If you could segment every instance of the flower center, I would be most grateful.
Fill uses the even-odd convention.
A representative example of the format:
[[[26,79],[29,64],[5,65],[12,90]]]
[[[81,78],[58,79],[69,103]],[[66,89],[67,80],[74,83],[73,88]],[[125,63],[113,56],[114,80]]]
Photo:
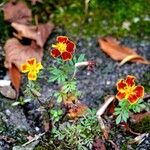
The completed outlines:
[[[128,87],[130,86],[126,87],[125,91],[126,95],[126,99],[127,98],[132,94],[134,94],[134,91],[132,91],[136,88],[134,86],[130,87]]]
[[[68,44],[60,42],[55,45],[52,45],[52,47],[57,48],[61,54],[66,51],[67,45]]]

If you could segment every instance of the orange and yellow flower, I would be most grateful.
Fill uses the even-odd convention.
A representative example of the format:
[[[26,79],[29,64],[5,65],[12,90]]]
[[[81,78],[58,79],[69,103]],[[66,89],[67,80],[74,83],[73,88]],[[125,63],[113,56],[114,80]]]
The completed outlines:
[[[51,55],[55,58],[59,56],[61,56],[64,61],[70,60],[72,59],[72,55],[75,49],[75,44],[71,41],[67,38],[69,37],[63,36],[58,36],[56,40],[57,42],[57,43],[52,45],[53,49],[51,51]]]
[[[23,73],[27,73],[28,71],[28,79],[31,80],[36,80],[37,78],[37,73],[39,73],[40,69],[44,68],[43,67],[41,63],[42,62],[37,63],[35,58],[32,58],[28,60],[27,59],[26,63],[22,64],[21,67],[21,72]]]
[[[139,99],[143,98],[144,94],[144,87],[139,85],[137,87],[135,84],[135,77],[130,75],[129,74],[125,80],[123,79],[119,80],[116,85],[117,85],[117,88],[118,92],[116,96],[117,99],[119,100],[126,99],[128,100],[130,104],[135,104]]]

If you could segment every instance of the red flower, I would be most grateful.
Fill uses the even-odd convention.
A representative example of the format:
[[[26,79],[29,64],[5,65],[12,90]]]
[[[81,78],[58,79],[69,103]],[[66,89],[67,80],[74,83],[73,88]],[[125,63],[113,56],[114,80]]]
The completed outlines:
[[[51,54],[54,58],[59,57],[57,56],[61,56],[64,61],[66,61],[72,59],[72,53],[73,53],[75,48],[75,44],[71,41],[67,38],[69,37],[63,36],[58,36],[56,40],[58,42],[54,45],[53,43],[52,47],[55,49],[52,49]]]
[[[118,81],[116,85],[117,85],[117,88],[118,92],[116,96],[117,99],[119,100],[126,99],[128,100],[130,104],[135,104],[138,100],[144,96],[144,87],[142,86],[135,86],[135,81],[134,83],[135,78],[134,76],[128,75],[126,79],[127,80],[124,80],[122,79]]]

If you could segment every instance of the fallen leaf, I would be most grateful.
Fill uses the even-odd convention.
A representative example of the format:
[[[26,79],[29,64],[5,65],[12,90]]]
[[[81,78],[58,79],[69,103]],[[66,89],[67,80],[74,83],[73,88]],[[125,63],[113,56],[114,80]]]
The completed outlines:
[[[127,62],[131,61],[135,59],[143,59],[141,56],[137,55],[130,55],[126,57],[119,63],[119,66],[121,66]]]
[[[150,64],[150,62],[145,59],[144,57],[140,56],[133,50],[127,47],[126,47],[119,45],[119,42],[114,38],[110,37],[106,37],[104,38],[100,38],[99,41],[100,46],[103,51],[113,59],[117,61],[120,61],[125,60],[121,63],[124,63],[128,61],[137,62],[137,63]],[[133,55],[137,57],[132,57],[130,56],[134,56]]]
[[[149,133],[143,133],[145,134],[141,134],[139,135],[129,142],[129,144],[134,144],[135,143],[139,144],[143,142],[149,135]]]
[[[34,58],[32,57],[36,58],[37,62],[41,62],[43,54],[43,49],[38,46],[33,42],[32,41],[31,45],[22,45],[17,39],[13,38],[12,38],[8,40],[7,41],[5,44],[4,48],[6,56],[5,57],[5,67],[9,69],[11,69],[13,64],[20,70],[20,65],[26,62],[29,58]]]
[[[106,147],[103,140],[98,137],[97,136],[94,140],[93,145],[93,150],[106,150]]]
[[[130,121],[134,123],[138,123],[144,118],[148,116],[150,117],[150,112],[146,112],[142,113],[143,112],[135,114],[134,114],[130,116]]]
[[[124,129],[124,130],[129,132],[133,134],[134,135],[140,135],[140,133],[134,132],[129,126],[126,122],[122,122],[120,123],[121,125]]]
[[[31,11],[24,2],[12,3],[14,2],[10,2],[6,4],[6,6],[5,4],[3,8],[4,14],[4,20],[8,21],[9,22],[14,22],[21,23],[25,24],[32,21],[32,15]]]
[[[4,87],[0,87],[0,93],[4,96],[10,99],[16,99],[17,95],[16,90],[15,90],[10,86],[2,86]]]
[[[34,5],[38,2],[42,3],[42,0],[30,0],[32,4],[33,5]]]
[[[50,130],[50,122],[45,120],[43,122],[44,127],[44,131],[47,132],[51,131]]]
[[[71,107],[72,104],[74,104],[78,101],[77,97],[73,95],[70,93],[68,93],[67,97],[64,97],[63,99],[63,103],[65,107]]]
[[[86,112],[88,108],[85,104],[83,104],[78,101],[78,103],[77,101],[74,105],[72,102],[72,106],[71,104],[67,114],[68,115],[70,119],[76,119],[83,116]]]
[[[19,37],[23,37],[31,39],[36,41],[36,44],[42,48],[43,48],[44,45],[48,37],[52,31],[54,27],[54,24],[52,23],[40,24],[36,26],[32,26],[20,24],[15,22],[14,22],[10,25],[18,32],[19,36],[18,34]]]
[[[103,132],[103,135],[105,139],[108,139],[109,130],[108,127],[107,128],[103,121],[102,116],[110,104],[114,101],[115,97],[112,95],[113,96],[109,96],[105,101],[103,105],[101,105],[96,114],[97,117],[101,128]]]
[[[11,68],[9,68],[9,76],[11,80],[12,84],[16,91],[16,95],[17,93],[16,98],[17,98],[19,94],[19,91],[21,83],[21,75],[17,67],[16,67],[13,63]]]

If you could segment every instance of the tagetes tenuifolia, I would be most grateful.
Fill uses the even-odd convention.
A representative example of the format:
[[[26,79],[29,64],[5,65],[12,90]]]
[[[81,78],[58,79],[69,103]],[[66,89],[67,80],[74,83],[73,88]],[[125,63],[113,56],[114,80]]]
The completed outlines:
[[[116,96],[117,99],[119,100],[126,99],[128,100],[130,104],[135,104],[138,100],[144,96],[144,87],[139,85],[137,86],[136,86],[134,81],[135,79],[135,77],[134,76],[128,75],[126,79],[125,80],[123,79],[119,80],[116,85],[117,85],[117,88],[118,92]]]
[[[75,44],[71,41],[67,38],[69,37],[63,36],[58,36],[56,40],[57,42],[57,43],[52,45],[53,49],[51,51],[51,55],[55,58],[59,56],[61,56],[64,61],[66,61],[72,59],[72,55],[75,49]]]
[[[41,62],[37,63],[35,58],[32,58],[28,60],[27,59],[26,63],[25,63],[21,65],[21,72],[23,73],[27,73],[28,71],[28,79],[31,80],[36,80],[37,78],[37,74],[40,70],[41,69],[44,67],[42,66]]]

